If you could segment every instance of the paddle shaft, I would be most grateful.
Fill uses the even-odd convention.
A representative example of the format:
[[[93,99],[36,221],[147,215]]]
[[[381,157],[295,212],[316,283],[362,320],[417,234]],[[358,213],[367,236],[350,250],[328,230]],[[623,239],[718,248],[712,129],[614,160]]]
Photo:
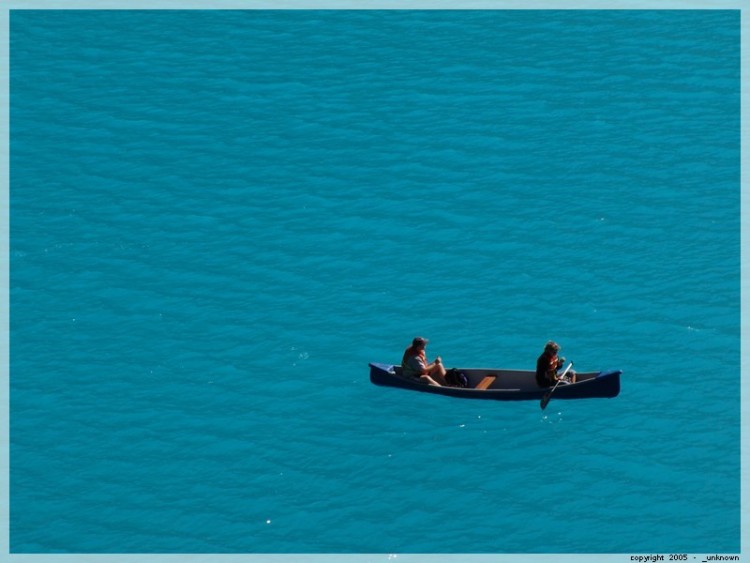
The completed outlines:
[[[573,362],[571,362],[564,371],[562,375],[558,379],[558,380],[554,387],[547,393],[543,397],[540,404],[542,410],[544,410],[549,402],[552,395],[562,380],[564,379],[568,372],[573,366]]]

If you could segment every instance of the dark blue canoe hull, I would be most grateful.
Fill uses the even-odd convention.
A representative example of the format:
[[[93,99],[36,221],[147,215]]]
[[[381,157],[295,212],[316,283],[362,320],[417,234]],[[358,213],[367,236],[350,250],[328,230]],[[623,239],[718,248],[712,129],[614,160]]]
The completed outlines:
[[[459,369],[466,374],[469,380],[469,387],[465,388],[431,386],[418,379],[402,376],[400,367],[389,364],[370,363],[370,379],[373,384],[461,398],[500,400],[540,400],[550,389],[537,387],[534,371],[522,370],[484,369],[471,368]],[[577,382],[573,384],[560,384],[554,392],[554,399],[614,398],[619,394],[621,369],[606,371],[582,373],[577,374]],[[477,384],[488,375],[495,378],[492,384],[486,389],[476,389]]]

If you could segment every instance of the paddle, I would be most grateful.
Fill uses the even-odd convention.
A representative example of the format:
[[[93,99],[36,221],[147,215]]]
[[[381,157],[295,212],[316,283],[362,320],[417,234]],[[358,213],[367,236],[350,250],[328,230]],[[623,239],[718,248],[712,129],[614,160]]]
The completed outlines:
[[[564,378],[573,365],[573,362],[571,362],[564,371],[563,374],[559,377],[557,382],[553,388],[543,396],[540,403],[541,409],[544,410],[549,402],[553,393],[557,387]]]

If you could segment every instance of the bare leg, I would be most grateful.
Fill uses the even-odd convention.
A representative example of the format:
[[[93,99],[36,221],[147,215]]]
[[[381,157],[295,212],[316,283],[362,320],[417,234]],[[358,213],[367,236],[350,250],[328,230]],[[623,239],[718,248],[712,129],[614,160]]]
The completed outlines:
[[[440,363],[435,365],[431,371],[430,374],[435,380],[439,381],[441,385],[447,385],[446,377],[446,370],[444,366]]]
[[[431,377],[428,375],[421,375],[420,378],[421,379],[426,382],[430,385],[435,386],[441,386],[441,384],[437,382]]]

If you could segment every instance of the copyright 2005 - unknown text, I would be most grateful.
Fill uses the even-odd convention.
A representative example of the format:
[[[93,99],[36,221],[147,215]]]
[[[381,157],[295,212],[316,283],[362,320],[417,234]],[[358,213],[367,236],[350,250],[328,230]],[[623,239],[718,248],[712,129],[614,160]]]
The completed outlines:
[[[638,563],[654,563],[662,561],[669,561],[673,562],[686,561],[698,561],[701,563],[706,563],[718,561],[740,561],[739,555],[716,555],[697,556],[682,554],[672,554],[668,555],[658,554],[653,555],[630,555],[630,561]]]

